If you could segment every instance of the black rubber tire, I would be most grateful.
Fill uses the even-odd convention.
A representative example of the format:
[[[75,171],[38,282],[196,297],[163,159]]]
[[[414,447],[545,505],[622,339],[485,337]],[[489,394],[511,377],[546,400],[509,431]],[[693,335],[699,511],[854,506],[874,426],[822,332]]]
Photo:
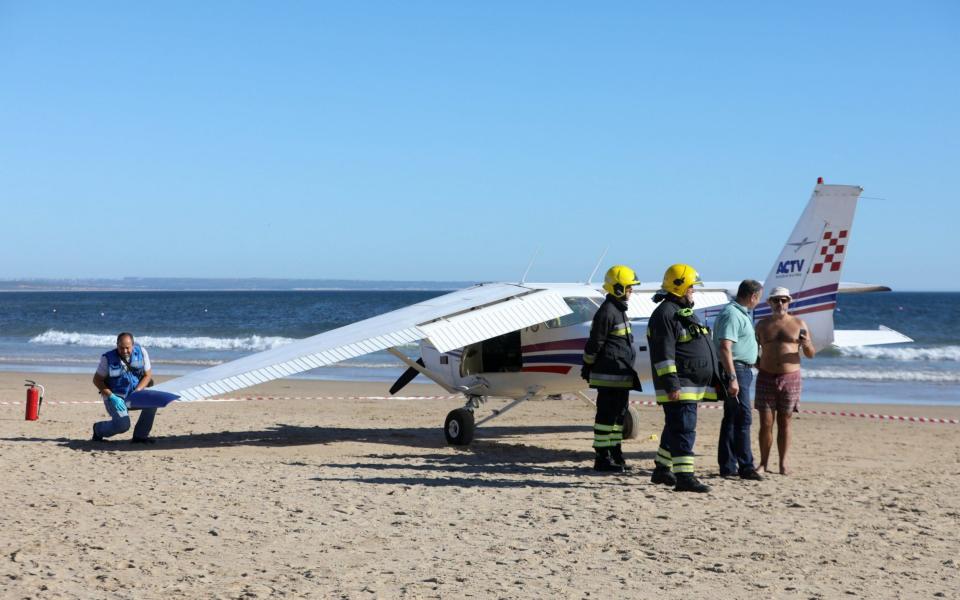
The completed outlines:
[[[636,439],[639,434],[640,413],[634,406],[628,406],[624,416],[623,430],[622,435],[624,440],[631,440]]]
[[[460,408],[452,411],[447,415],[444,425],[444,432],[447,442],[452,445],[469,445],[473,439],[475,427],[475,421],[473,412],[465,408]]]

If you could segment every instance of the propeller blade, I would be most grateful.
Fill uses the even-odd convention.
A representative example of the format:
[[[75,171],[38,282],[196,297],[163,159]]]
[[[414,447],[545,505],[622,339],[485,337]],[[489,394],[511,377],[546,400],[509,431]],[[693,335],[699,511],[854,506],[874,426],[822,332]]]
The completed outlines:
[[[395,394],[413,380],[419,373],[416,369],[410,367],[396,380],[389,390],[390,395]],[[423,368],[425,365],[423,359],[421,357],[415,362]]]

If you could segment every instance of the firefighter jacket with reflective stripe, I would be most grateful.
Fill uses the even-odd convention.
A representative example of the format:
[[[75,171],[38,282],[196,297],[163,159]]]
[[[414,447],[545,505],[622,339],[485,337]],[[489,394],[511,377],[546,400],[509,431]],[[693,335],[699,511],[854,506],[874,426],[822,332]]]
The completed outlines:
[[[700,323],[690,307],[686,307],[684,300],[668,295],[653,312],[649,320],[647,333],[652,376],[657,403],[669,402],[668,392],[680,390],[680,401],[718,400],[714,384],[720,381],[718,364],[709,329]]]
[[[590,369],[589,384],[591,388],[616,388],[639,389],[639,381],[633,368],[635,357],[631,327],[626,313],[627,305],[611,295],[608,295],[593,318],[590,335],[584,349],[583,361]]]

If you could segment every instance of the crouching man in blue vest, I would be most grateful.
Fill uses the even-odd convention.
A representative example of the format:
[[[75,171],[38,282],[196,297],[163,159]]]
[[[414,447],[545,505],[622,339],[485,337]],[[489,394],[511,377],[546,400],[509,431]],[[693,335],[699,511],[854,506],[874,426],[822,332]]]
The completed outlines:
[[[124,332],[118,335],[115,349],[105,353],[101,357],[93,382],[100,393],[107,411],[112,419],[108,421],[101,421],[94,424],[92,440],[97,441],[128,431],[130,427],[130,417],[125,399],[134,392],[139,391],[152,384],[152,373],[150,360],[147,351],[135,342],[132,333]],[[157,408],[143,408],[139,417],[132,438],[132,443],[154,443],[154,439],[149,437]]]

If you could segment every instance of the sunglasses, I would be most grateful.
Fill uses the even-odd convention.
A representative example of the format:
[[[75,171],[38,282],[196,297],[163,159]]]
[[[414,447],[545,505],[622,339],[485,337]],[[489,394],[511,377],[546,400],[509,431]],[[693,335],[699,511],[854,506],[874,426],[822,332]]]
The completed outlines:
[[[770,304],[771,303],[786,304],[790,302],[790,299],[781,297],[776,297],[778,298],[773,298],[769,299]]]

